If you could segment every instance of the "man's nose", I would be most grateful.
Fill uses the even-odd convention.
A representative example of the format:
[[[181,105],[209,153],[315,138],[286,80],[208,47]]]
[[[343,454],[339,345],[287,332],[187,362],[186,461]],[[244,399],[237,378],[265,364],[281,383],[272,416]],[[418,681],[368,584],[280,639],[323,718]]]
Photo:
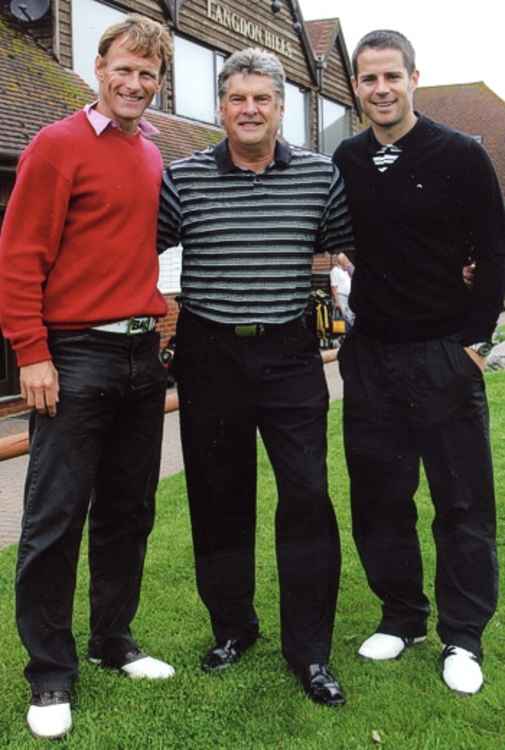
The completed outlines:
[[[244,104],[244,111],[249,114],[254,114],[257,110],[257,104],[254,97],[250,96],[245,99]]]
[[[385,95],[385,94],[389,93],[390,88],[387,79],[383,76],[378,76],[376,84],[376,93],[380,95],[381,94]]]
[[[127,77],[126,83],[129,88],[137,90],[140,88],[140,75],[138,71],[130,71]]]

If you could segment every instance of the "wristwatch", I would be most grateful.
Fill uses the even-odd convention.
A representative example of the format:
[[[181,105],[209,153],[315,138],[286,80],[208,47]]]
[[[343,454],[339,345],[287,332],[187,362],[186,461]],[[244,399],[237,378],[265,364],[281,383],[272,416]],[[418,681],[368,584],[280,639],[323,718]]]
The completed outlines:
[[[475,343],[468,346],[469,350],[470,349],[482,357],[487,357],[493,347],[493,343],[489,341],[484,341]]]

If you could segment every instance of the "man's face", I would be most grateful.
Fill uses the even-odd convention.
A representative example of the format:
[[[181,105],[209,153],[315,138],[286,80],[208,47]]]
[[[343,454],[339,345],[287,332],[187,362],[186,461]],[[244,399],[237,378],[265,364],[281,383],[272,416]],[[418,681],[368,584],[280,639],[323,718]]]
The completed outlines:
[[[236,73],[228,79],[226,92],[220,103],[221,120],[230,142],[231,147],[235,146],[242,150],[250,146],[255,152],[258,146],[263,146],[267,149],[274,147],[280,126],[283,112],[283,105],[270,77],[262,75]]]
[[[95,72],[99,85],[99,103],[98,108],[101,113],[112,119],[126,132],[135,132],[139,121],[145,111],[160,88],[160,74],[161,60],[157,57],[144,57],[128,50],[128,38],[124,36],[114,40],[104,58],[98,55],[95,65]]]
[[[402,53],[395,49],[381,49],[365,48],[359,55],[357,60],[358,66],[357,76],[353,81],[354,90],[359,99],[365,113],[373,124],[381,128],[388,129],[398,126],[400,130],[404,126],[408,126],[414,116],[413,105],[413,95],[418,83],[419,74],[416,70],[410,75],[406,69]]]

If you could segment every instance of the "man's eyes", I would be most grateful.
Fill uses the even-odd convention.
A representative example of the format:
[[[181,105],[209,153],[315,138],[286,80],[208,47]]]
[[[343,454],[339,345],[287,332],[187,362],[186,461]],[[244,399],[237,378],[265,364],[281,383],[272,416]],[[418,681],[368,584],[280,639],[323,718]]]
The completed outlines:
[[[153,80],[157,80],[155,74],[148,71],[140,71],[140,76],[144,78],[148,78]],[[133,69],[127,68],[117,68],[115,72],[116,72],[123,75],[127,75],[131,73]]]

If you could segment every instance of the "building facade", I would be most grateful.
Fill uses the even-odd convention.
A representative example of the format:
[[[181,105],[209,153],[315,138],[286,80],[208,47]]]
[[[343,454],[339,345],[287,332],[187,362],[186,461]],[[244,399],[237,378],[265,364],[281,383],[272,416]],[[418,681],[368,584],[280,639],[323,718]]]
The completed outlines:
[[[355,131],[359,125],[360,111],[352,90],[350,64],[338,20],[304,22],[297,0],[166,0],[53,0],[43,3],[26,0],[24,17],[16,18],[10,11],[10,2],[4,3],[0,10],[0,223],[13,185],[17,161],[23,149],[40,128],[75,111],[95,97],[94,61],[99,37],[106,26],[121,20],[129,12],[140,12],[168,26],[173,38],[173,57],[162,91],[146,116],[161,131],[156,140],[166,163],[218,142],[223,136],[217,117],[217,77],[227,55],[247,46],[258,46],[277,53],[283,64],[287,75],[286,108],[282,136],[293,145],[331,154],[341,139]],[[161,255],[159,287],[169,300],[169,315],[159,325],[164,340],[173,332],[177,313],[174,297],[179,291],[181,251],[180,247]],[[0,332],[0,415],[19,407],[17,370],[13,354]],[[314,272],[325,275],[328,270],[328,261],[322,258],[315,265]]]

